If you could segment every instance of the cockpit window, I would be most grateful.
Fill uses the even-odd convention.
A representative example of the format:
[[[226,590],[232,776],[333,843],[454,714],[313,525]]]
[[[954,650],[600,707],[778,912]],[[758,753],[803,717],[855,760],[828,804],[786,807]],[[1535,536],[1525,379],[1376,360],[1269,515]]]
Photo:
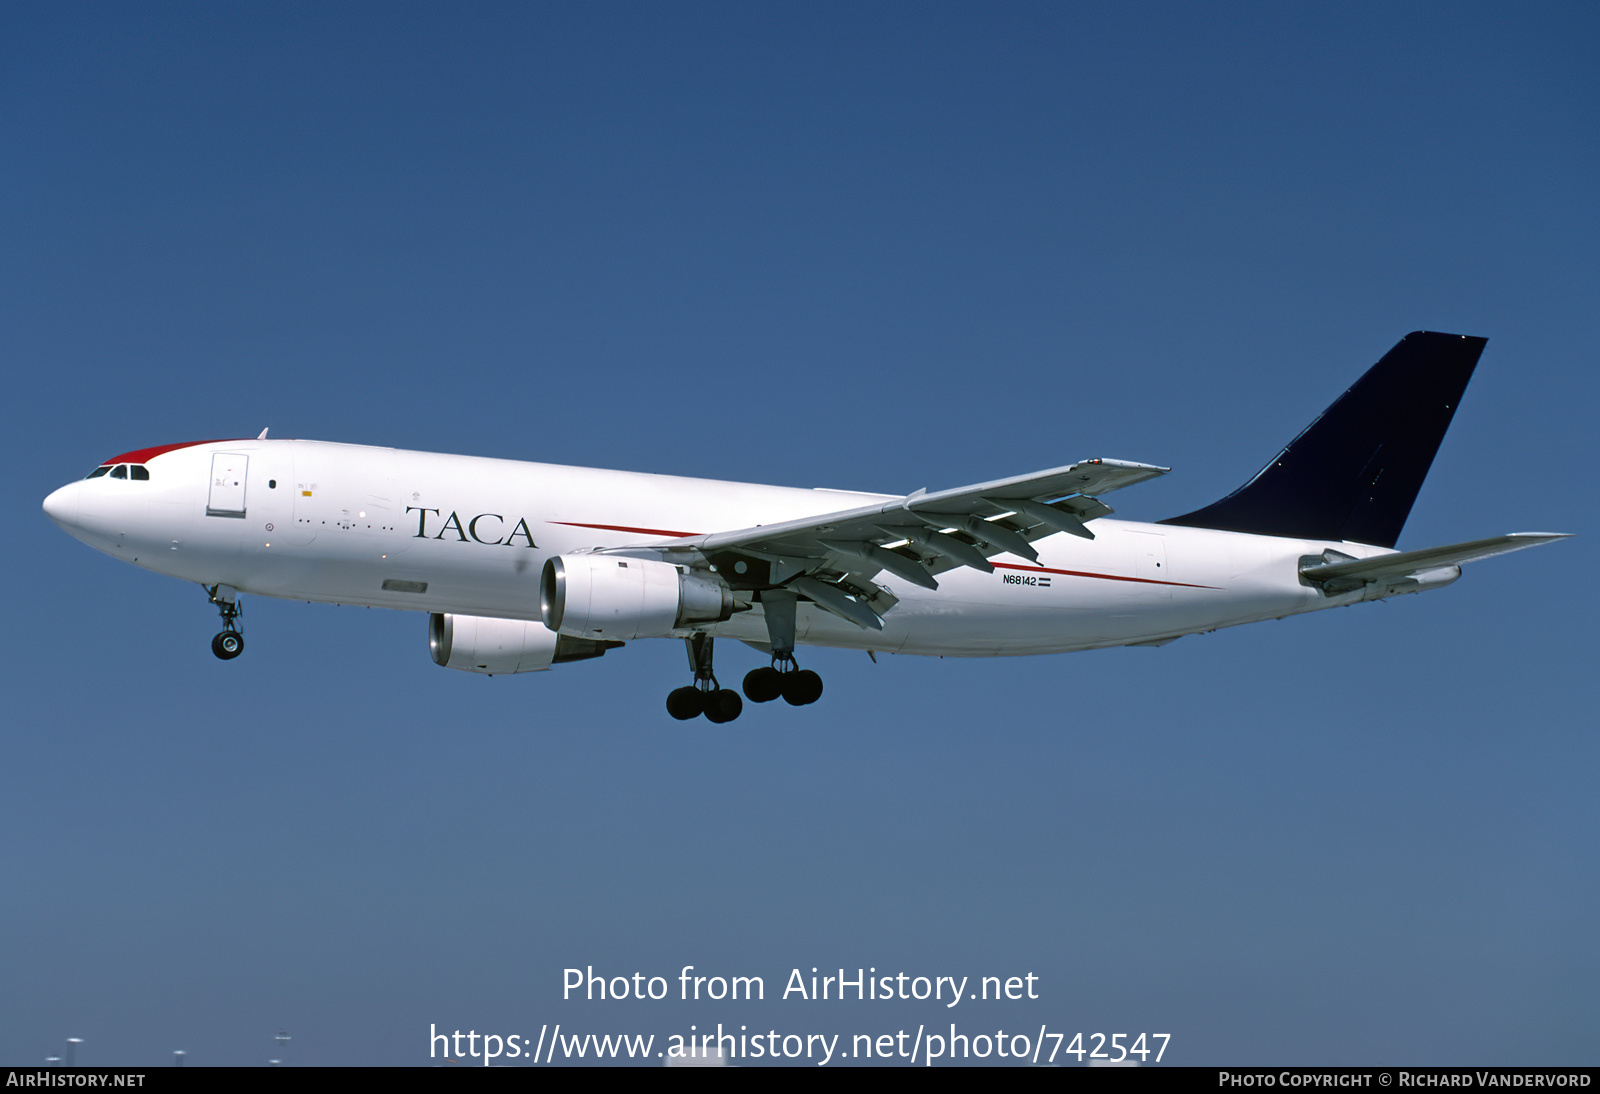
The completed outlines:
[[[144,465],[130,465],[130,478],[134,480],[148,481],[150,477],[148,470]]]
[[[106,466],[102,466],[94,469],[86,478],[91,479],[106,475],[111,469]]]
[[[111,472],[110,478],[118,479],[126,479],[128,475],[127,465],[118,464]]]

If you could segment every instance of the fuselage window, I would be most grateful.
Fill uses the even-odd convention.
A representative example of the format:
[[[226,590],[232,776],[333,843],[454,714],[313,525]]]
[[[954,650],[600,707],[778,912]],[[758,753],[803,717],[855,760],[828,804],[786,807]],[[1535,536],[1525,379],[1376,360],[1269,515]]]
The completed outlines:
[[[127,465],[118,464],[111,472],[110,477],[117,479],[126,479],[128,476]]]
[[[89,479],[100,477],[106,475],[110,470],[110,468],[106,466],[101,466],[93,470],[87,477]]]
[[[144,465],[132,465],[130,468],[130,478],[134,480],[148,481],[150,477],[148,470]]]

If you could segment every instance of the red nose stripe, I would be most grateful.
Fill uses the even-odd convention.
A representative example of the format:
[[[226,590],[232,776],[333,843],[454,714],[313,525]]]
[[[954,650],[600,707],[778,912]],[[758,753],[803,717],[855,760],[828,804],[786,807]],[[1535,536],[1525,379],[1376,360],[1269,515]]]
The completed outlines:
[[[103,462],[102,466],[123,463],[144,463],[157,456],[170,451],[204,444],[229,442],[247,440],[243,438],[225,438],[214,440],[178,443],[156,446],[128,452],[111,458]]]

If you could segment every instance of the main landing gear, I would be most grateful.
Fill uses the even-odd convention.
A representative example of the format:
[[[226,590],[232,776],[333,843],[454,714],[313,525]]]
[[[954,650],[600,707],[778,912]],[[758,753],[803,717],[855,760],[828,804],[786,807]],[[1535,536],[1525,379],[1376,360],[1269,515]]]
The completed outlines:
[[[211,603],[217,606],[223,622],[223,630],[214,636],[211,643],[212,652],[218,659],[229,660],[237,657],[243,652],[244,640],[236,622],[243,611],[237,597],[237,591],[226,585],[205,586]]]
[[[813,704],[823,693],[823,681],[815,671],[799,669],[794,657],[797,596],[786,589],[768,589],[760,593],[772,655],[772,666],[754,669],[743,680],[743,695],[754,703],[766,703],[781,697],[792,706]],[[672,691],[665,702],[669,713],[678,720],[688,720],[703,714],[710,721],[721,724],[738,718],[744,706],[738,692],[720,687],[712,670],[714,638],[700,632],[685,640],[696,683]]]
[[[772,666],[754,669],[743,680],[743,694],[753,702],[764,703],[782,697],[788,704],[796,706],[808,705],[820,698],[824,687],[821,678],[815,671],[799,669],[791,652],[788,657],[780,657],[774,650]]]
[[[792,707],[804,707],[822,698],[822,677],[795,664],[795,606],[798,602],[793,593],[786,589],[769,589],[762,592],[762,613],[766,618],[766,641],[773,649],[773,663],[769,669],[753,669],[744,678],[744,696],[751,702],[770,702],[780,696]]]
[[[743,692],[752,702],[765,703],[781,697],[790,705],[799,706],[815,702],[822,694],[823,682],[815,671],[799,669],[794,657],[797,597],[783,588],[762,591],[761,601],[767,626],[772,658],[772,666],[753,670],[743,680]]]
[[[687,720],[703,714],[712,723],[725,723],[736,719],[742,711],[744,703],[737,692],[720,687],[712,670],[714,639],[702,633],[697,633],[686,640],[690,664],[695,676],[695,683],[672,691],[667,698],[666,705],[669,713],[676,719]]]

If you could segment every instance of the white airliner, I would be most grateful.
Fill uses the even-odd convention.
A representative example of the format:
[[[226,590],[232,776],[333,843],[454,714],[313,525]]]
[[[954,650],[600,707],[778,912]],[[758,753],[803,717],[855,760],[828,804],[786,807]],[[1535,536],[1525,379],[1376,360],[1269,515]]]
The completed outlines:
[[[1406,337],[1241,489],[1210,506],[1153,524],[1112,520],[1102,496],[1165,473],[1167,468],[1102,458],[970,486],[899,496],[775,487],[299,440],[257,438],[171,444],[123,453],[47,497],[43,508],[58,525],[95,548],[143,567],[202,584],[224,619],[212,649],[224,661],[240,654],[239,593],[428,612],[431,655],[442,666],[490,675],[544,670],[645,638],[685,638],[694,681],[667,696],[672,716],[730,722],[743,708],[738,692],[719,686],[711,667],[714,638],[738,639],[772,658],[744,678],[745,697],[804,706],[821,696],[822,680],[794,660],[797,644],[946,657],[1042,654],[1124,645],[1151,646],[1222,627],[1441,587],[1458,579],[1461,564],[1566,537],[1548,533],[1519,533],[1401,553],[1393,547],[1484,346],[1481,338],[1418,331]]]

